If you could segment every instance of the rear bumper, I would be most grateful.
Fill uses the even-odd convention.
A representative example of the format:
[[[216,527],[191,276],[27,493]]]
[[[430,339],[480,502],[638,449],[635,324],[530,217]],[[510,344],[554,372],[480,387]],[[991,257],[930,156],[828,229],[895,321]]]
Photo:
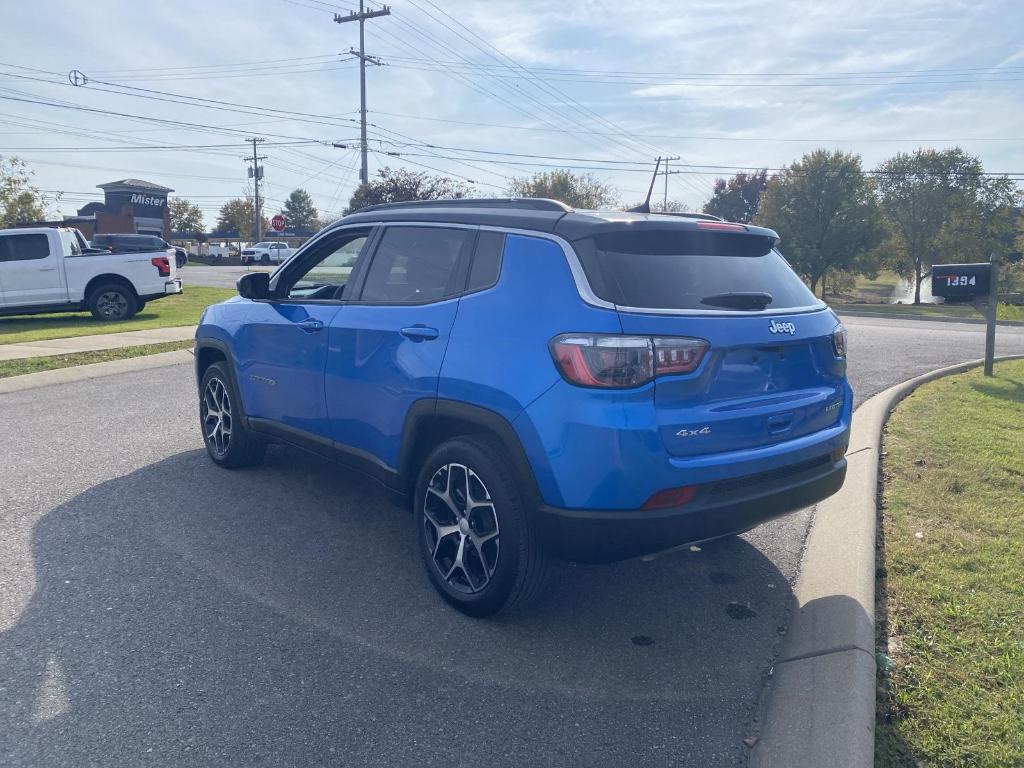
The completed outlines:
[[[539,516],[539,531],[548,551],[556,557],[579,562],[605,562],[625,559],[745,531],[767,520],[814,504],[838,491],[844,482],[847,464],[845,458],[835,462],[827,455],[782,469],[703,485],[693,500],[684,506],[665,510],[578,510],[541,506]]]

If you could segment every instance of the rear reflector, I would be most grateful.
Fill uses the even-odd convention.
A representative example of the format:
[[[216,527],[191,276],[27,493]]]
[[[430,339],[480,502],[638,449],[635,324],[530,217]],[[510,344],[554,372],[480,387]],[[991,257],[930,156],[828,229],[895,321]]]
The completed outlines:
[[[646,501],[642,508],[646,510],[664,509],[682,506],[686,504],[692,500],[697,490],[697,486],[686,486],[667,489],[655,493]]]
[[[741,224],[726,222],[721,222],[705,220],[701,220],[697,222],[697,228],[703,230],[742,232],[748,231],[745,226]]]

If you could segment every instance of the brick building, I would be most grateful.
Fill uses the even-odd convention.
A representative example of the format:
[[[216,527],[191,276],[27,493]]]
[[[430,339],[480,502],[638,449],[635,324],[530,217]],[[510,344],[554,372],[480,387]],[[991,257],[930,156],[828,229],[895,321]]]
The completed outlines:
[[[142,180],[129,178],[97,185],[104,193],[104,202],[92,202],[79,209],[76,215],[69,215],[58,221],[20,223],[19,226],[66,226],[78,228],[88,240],[98,233],[132,233],[157,235],[169,239],[171,235],[167,195],[175,190]]]

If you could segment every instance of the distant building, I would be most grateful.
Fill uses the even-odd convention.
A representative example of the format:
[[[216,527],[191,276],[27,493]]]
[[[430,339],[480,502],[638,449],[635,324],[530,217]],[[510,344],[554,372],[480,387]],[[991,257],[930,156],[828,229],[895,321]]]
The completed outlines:
[[[152,234],[169,239],[171,234],[167,196],[173,189],[158,185],[144,180],[129,178],[97,185],[104,192],[105,202],[92,202],[79,209],[76,215],[67,215],[58,221],[36,222],[23,222],[19,226],[66,226],[78,228],[88,240],[96,234],[123,233]]]

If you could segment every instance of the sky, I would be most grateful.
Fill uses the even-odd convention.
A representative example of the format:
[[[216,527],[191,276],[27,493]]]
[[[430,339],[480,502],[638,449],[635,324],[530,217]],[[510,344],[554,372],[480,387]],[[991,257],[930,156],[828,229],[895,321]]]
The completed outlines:
[[[864,0],[860,2],[663,1],[393,0],[390,15],[366,22],[366,51],[382,62],[367,69],[370,174],[385,166],[446,173],[472,182],[480,195],[502,195],[510,178],[556,167],[570,167],[612,184],[626,205],[643,200],[657,155],[671,156],[667,196],[698,210],[709,197],[715,178],[744,169],[783,167],[819,146],[857,152],[868,169],[899,151],[959,145],[981,158],[987,171],[1024,173],[1024,3],[929,0]],[[95,185],[130,176],[165,185],[200,205],[209,228],[221,203],[246,191],[246,136],[264,137],[266,214],[275,213],[293,188],[305,187],[327,219],[341,214],[358,180],[359,66],[348,50],[358,44],[358,23],[335,24],[332,16],[358,8],[358,0],[181,0],[175,3],[51,2],[6,4],[3,11],[4,45],[0,57],[0,156],[19,156],[33,168],[37,187],[63,195],[51,212],[70,215],[88,201],[103,199]],[[85,74],[86,84],[74,87],[67,77],[73,69]],[[664,196],[664,177],[657,179],[655,202]]]

